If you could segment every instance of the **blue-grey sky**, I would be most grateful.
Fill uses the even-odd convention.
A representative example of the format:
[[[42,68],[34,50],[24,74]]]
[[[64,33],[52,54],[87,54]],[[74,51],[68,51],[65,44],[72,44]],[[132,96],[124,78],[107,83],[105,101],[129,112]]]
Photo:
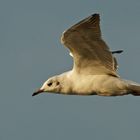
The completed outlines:
[[[140,1],[136,0],[86,0],[57,0],[1,0],[0,3],[0,84],[0,140],[83,140],[87,139],[102,140],[140,140],[140,97],[129,96],[117,97],[104,97],[92,96],[88,97],[74,96],[67,96],[52,94],[44,94],[33,97],[31,96],[34,91],[41,86],[44,81],[51,76],[71,69],[72,65],[72,60],[67,50],[60,43],[60,36],[63,31],[80,20],[94,13],[100,13],[101,19],[101,27],[104,39],[112,50],[123,49],[124,53],[117,56],[119,65],[119,73],[123,78],[133,80],[140,83],[140,15]]]

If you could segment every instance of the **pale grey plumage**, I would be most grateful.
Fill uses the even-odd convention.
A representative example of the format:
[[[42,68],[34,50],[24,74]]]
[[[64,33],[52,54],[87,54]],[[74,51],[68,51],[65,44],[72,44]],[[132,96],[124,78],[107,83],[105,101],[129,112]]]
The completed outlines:
[[[116,58],[112,55],[113,52],[110,51],[108,46],[106,44],[101,37],[101,32],[99,23],[100,21],[99,14],[94,14],[76,24],[67,30],[62,34],[61,41],[70,51],[74,60],[74,65],[72,70],[68,72],[53,77],[48,79],[39,90],[34,93],[33,96],[38,94],[42,92],[52,92],[64,94],[83,95],[92,95],[113,96],[125,95],[127,94],[140,95],[140,84],[139,84],[121,79],[118,75],[116,71],[117,69],[117,62]],[[117,53],[121,52],[121,50],[117,51],[113,53]]]

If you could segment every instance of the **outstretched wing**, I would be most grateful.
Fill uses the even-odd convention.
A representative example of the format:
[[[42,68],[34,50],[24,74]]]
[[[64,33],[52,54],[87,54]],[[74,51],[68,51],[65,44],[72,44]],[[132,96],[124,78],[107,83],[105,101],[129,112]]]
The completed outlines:
[[[62,34],[61,41],[70,51],[72,53],[74,61],[74,65],[73,69],[78,73],[85,74],[109,74],[117,76],[116,71],[116,63],[113,56],[105,42],[102,40],[101,35],[100,27],[99,23],[100,21],[99,14],[95,14],[81,21],[73,26]]]

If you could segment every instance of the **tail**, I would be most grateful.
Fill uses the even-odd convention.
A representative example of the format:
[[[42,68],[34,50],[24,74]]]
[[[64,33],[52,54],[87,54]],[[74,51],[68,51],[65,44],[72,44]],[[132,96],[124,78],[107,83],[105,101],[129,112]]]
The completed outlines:
[[[140,96],[140,84],[133,82],[129,81],[128,90],[129,88],[130,94],[131,94],[135,96]]]

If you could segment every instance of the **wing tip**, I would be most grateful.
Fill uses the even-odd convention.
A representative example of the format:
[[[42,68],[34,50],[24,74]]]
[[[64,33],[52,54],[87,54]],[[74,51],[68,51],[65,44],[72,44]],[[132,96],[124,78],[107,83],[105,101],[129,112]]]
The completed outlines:
[[[94,17],[99,17],[101,15],[99,13],[95,13],[90,16]]]
[[[67,30],[62,33],[61,39],[61,43],[64,44],[65,44],[66,40],[66,36],[68,35],[69,31],[71,31],[75,28],[76,28],[81,25],[87,26],[87,25],[92,27],[93,25],[96,29],[97,27],[97,31],[98,29],[100,33],[99,21],[100,23],[100,14],[99,13],[95,13],[86,18],[82,20],[76,24],[71,27]]]
[[[91,19],[93,21],[100,21],[100,14],[96,13],[94,14],[93,14],[88,18]]]

